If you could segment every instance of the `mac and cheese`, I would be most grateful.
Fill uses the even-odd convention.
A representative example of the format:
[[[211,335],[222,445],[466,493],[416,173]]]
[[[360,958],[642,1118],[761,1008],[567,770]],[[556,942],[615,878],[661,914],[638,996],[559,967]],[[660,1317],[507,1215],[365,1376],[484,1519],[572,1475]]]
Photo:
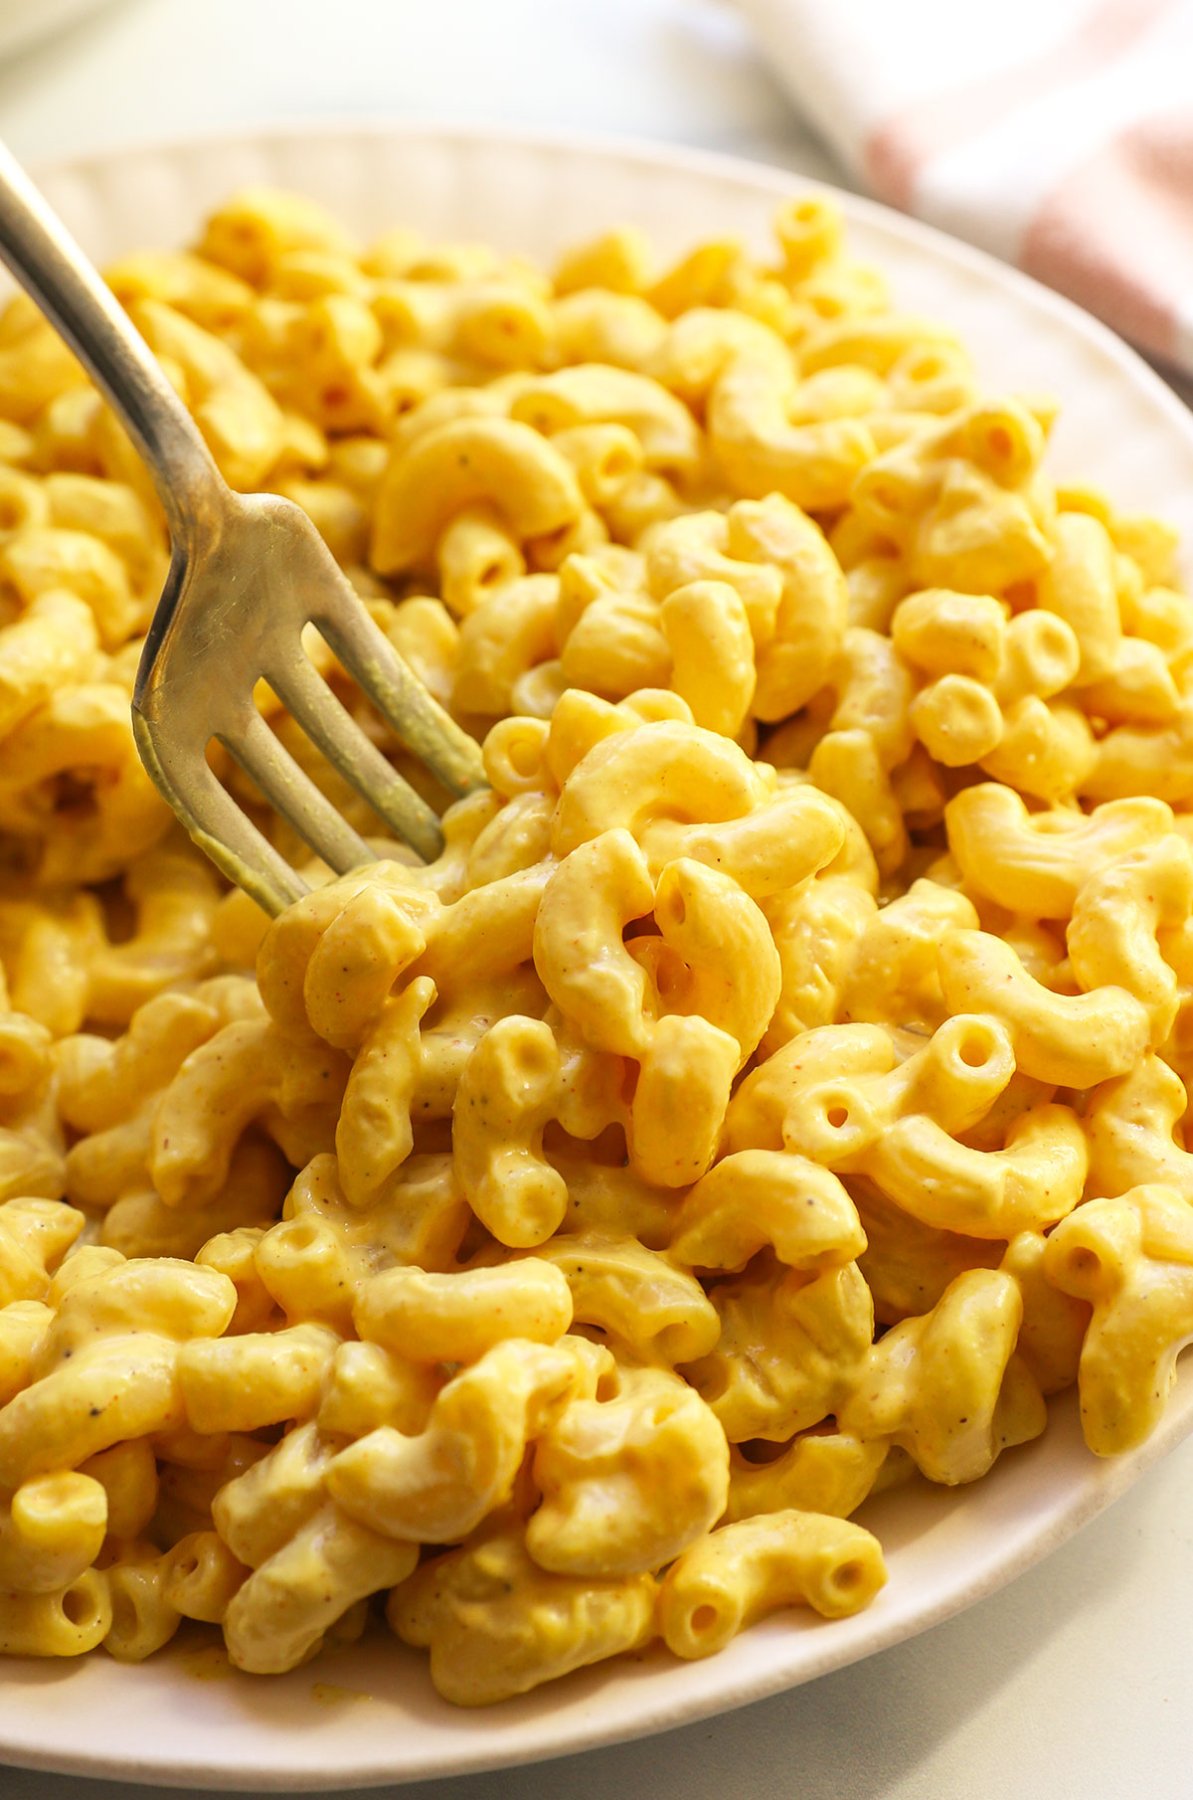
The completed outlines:
[[[887,1578],[879,1541],[850,1515],[895,1481],[970,1482],[1047,1425],[1045,1397],[1075,1385],[1091,1450],[1129,1450],[1158,1424],[1193,1317],[1193,1156],[1182,1129],[1193,1072],[1193,623],[1167,529],[1047,474],[1048,403],[989,396],[950,332],[891,310],[879,278],[849,257],[833,207],[815,198],[783,207],[769,259],[720,240],[662,267],[635,231],[606,232],[544,271],[514,255],[393,232],[364,248],[307,200],[253,190],[214,214],[195,252],[130,255],[109,274],[233,486],[279,490],[306,508],[391,643],[483,746],[489,787],[446,811],[443,855],[421,867],[320,760],[271,693],[259,695],[268,724],[379,853],[375,863],[333,880],[219,756],[216,771],[311,880],[311,893],[273,922],[221,884],[179,833],[135,757],[129,689],[168,558],[164,525],[130,444],[53,331],[20,299],[0,319],[0,1651],[142,1659],[187,1626],[220,1631],[239,1669],[278,1673],[363,1630],[371,1601],[452,1702],[483,1705],[625,1651],[704,1657],[763,1614],[800,1605],[833,1619],[872,1602]],[[393,763],[442,809],[440,796],[318,640],[310,656]]]

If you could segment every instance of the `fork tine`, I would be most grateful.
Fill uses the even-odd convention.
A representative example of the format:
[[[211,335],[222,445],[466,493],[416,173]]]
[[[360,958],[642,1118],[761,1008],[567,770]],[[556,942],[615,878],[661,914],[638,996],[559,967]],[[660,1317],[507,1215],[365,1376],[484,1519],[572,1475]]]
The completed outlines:
[[[262,717],[254,710],[249,712],[234,734],[221,735],[219,740],[260,789],[264,797],[293,827],[319,856],[340,874],[377,859],[367,843],[352,829],[276,738]]]
[[[272,917],[309,892],[308,885],[281,857],[220,784],[204,758],[181,762],[179,774],[162,759],[153,726],[134,708],[133,730],[144,763],[159,790],[198,846],[230,881],[244,889]]]
[[[422,760],[454,795],[461,796],[486,783],[480,747],[435,701],[361,606],[312,611],[311,619],[336,654],[415,756]]]
[[[394,831],[429,862],[440,854],[444,842],[437,814],[393,768],[347,712],[299,649],[283,663],[272,664],[265,678],[297,722],[348,783],[361,794]]]

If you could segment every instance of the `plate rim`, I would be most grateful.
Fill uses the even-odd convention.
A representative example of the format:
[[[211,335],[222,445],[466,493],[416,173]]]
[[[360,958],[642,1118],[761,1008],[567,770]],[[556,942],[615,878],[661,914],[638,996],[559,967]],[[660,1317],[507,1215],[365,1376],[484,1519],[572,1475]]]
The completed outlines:
[[[713,1706],[702,1693],[662,1701],[648,1717],[625,1720],[600,1711],[568,1723],[563,1740],[552,1737],[550,1712],[510,1729],[510,1743],[497,1746],[463,1730],[451,1754],[402,1768],[380,1760],[340,1770],[261,1765],[236,1769],[191,1760],[121,1756],[58,1744],[42,1750],[6,1744],[0,1699],[0,1758],[11,1767],[216,1791],[231,1789],[308,1791],[395,1785],[538,1763],[651,1736],[776,1695],[907,1641],[998,1591],[1077,1534],[1193,1432],[1193,1373],[1185,1372],[1158,1428],[1142,1446],[1108,1463],[1091,1457],[1087,1475],[1066,1511],[970,1586],[951,1590],[914,1615],[878,1622],[862,1653],[827,1635],[807,1670],[752,1669],[726,1681]],[[847,217],[1005,291],[1046,312],[1110,363],[1160,410],[1193,450],[1193,412],[1137,350],[1074,302],[973,245],[876,201],[776,163],[637,135],[511,126],[498,121],[441,117],[395,117],[369,112],[278,116],[259,124],[215,125],[199,130],[118,140],[96,150],[32,163],[37,181],[94,180],[125,162],[293,140],[396,138],[488,143],[548,154],[553,150],[594,160],[615,159],[782,195],[796,188],[829,196]]]
[[[0,1741],[0,1767],[127,1781],[140,1786],[163,1785],[196,1792],[324,1793],[353,1791],[469,1776],[537,1765],[624,1743],[639,1742],[703,1720],[711,1720],[809,1684],[912,1640],[998,1593],[1071,1540],[1135,1486],[1138,1480],[1193,1435],[1193,1375],[1185,1372],[1158,1430],[1133,1453],[1094,1465],[1095,1475],[1070,1510],[971,1588],[949,1594],[909,1621],[896,1619],[878,1630],[861,1655],[828,1647],[814,1669],[794,1680],[782,1673],[749,1675],[726,1689],[711,1708],[702,1698],[670,1702],[649,1718],[588,1725],[565,1741],[470,1751],[466,1721],[487,1716],[500,1723],[501,1706],[461,1712],[461,1749],[434,1764],[404,1769],[380,1761],[342,1771],[332,1767],[215,1767],[187,1759],[166,1761],[129,1755],[118,1759],[81,1750],[13,1751]]]

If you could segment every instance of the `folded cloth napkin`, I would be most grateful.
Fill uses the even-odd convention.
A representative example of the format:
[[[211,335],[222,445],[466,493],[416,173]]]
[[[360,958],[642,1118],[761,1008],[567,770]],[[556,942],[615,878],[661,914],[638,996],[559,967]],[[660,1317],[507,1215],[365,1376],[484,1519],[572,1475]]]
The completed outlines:
[[[881,198],[1010,261],[1076,300],[1155,356],[1193,375],[1193,0],[998,0],[987,6],[960,0],[738,0],[782,81],[861,184]]]

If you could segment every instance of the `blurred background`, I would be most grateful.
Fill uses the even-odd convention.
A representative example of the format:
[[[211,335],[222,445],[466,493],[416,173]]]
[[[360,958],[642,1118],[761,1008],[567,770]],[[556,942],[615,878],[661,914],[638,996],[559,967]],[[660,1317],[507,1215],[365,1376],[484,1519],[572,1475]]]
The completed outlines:
[[[114,142],[297,116],[374,113],[479,119],[508,124],[609,131],[698,144],[784,163],[833,179],[836,164],[808,128],[800,124],[742,17],[724,0],[333,0],[7,0],[0,0],[0,45],[23,24],[46,34],[22,55],[0,65],[0,118],[10,146],[26,160],[43,162]]]

